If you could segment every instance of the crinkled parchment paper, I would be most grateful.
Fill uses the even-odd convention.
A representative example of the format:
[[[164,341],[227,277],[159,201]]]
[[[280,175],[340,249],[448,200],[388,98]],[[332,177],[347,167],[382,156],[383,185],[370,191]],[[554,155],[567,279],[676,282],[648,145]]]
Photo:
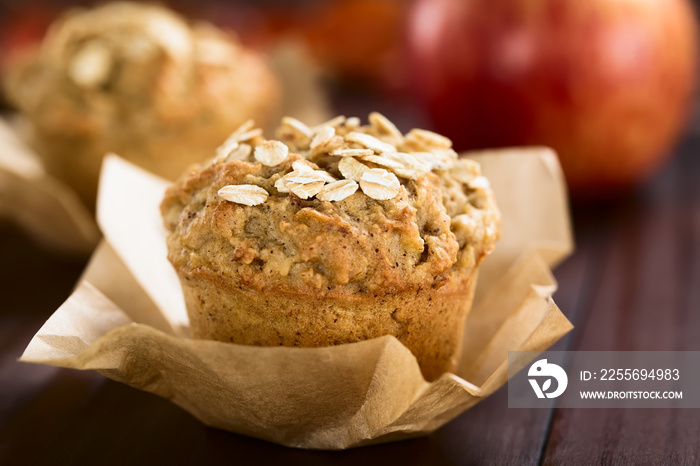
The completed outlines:
[[[494,254],[483,265],[476,302],[466,325],[461,366],[456,374],[447,373],[431,384],[425,381],[411,352],[391,336],[352,344],[320,348],[255,347],[187,338],[188,324],[178,279],[166,258],[165,232],[157,209],[167,183],[112,155],[104,163],[98,205],[98,221],[105,236],[76,290],[36,334],[20,360],[98,372],[110,378],[165,397],[196,416],[205,424],[299,448],[340,449],[412,437],[430,433],[494,392],[507,381],[508,350],[544,350],[572,328],[550,297],[556,286],[549,267],[571,253],[572,243],[563,180],[555,155],[547,149],[514,149],[469,155],[479,161],[494,188],[503,213],[503,235]]]
[[[16,129],[0,118],[0,218],[9,218],[14,220],[40,242],[48,247],[73,254],[89,254],[98,243],[100,235],[91,213],[84,206],[75,192],[69,187],[46,172],[39,157],[18,137]]]

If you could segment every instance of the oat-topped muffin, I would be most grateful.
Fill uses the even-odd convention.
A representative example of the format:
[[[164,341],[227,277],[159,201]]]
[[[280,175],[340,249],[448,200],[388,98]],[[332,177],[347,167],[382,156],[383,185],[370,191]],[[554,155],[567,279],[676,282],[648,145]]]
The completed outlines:
[[[373,112],[366,127],[356,118],[338,117],[313,129],[294,119],[284,118],[275,140],[265,140],[251,121],[241,127],[219,148],[214,159],[187,172],[167,193],[161,207],[168,231],[169,258],[181,279],[194,337],[253,345],[328,346],[392,334],[413,352],[428,380],[454,369],[466,315],[470,307],[479,263],[490,253],[499,234],[499,216],[489,184],[474,161],[457,158],[448,139],[428,131],[415,129],[404,135],[382,115]]]
[[[50,171],[76,188],[89,206],[94,200],[101,159],[106,152],[114,152],[160,175],[174,179],[190,164],[207,158],[230,132],[249,118],[262,122],[276,110],[279,99],[278,83],[262,59],[255,53],[244,48],[228,35],[208,24],[191,25],[178,15],[160,6],[134,3],[111,3],[94,9],[71,11],[52,25],[40,48],[13,66],[7,81],[8,94],[28,122],[32,142],[45,158]]]

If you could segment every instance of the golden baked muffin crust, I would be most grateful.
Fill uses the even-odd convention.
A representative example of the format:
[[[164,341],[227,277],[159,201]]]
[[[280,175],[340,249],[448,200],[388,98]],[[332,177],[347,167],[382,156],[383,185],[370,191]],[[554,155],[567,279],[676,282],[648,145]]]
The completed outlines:
[[[293,119],[285,119],[277,134],[285,146],[265,140],[248,125],[235,133],[220,149],[217,157],[201,167],[195,167],[169,189],[161,206],[167,228],[172,232],[168,238],[169,258],[182,279],[194,336],[256,345],[318,346],[345,343],[389,334],[395,336],[414,352],[427,378],[454,368],[456,351],[476,279],[476,267],[492,249],[499,232],[499,216],[488,184],[474,161],[458,160],[445,138],[416,129],[404,136],[379,114],[371,114],[369,126],[360,126],[356,119],[336,119],[312,129]]]

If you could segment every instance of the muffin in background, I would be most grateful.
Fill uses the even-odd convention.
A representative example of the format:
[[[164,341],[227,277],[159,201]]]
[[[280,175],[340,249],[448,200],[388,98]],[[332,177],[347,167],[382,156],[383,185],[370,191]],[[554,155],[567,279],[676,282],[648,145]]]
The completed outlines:
[[[368,126],[361,126],[359,119],[340,117],[312,128],[293,118],[284,118],[275,140],[265,140],[251,120],[233,133],[219,148],[215,158],[186,172],[166,193],[161,208],[168,234],[168,257],[181,279],[193,337],[250,345],[316,347],[355,342],[391,334],[412,351],[428,381],[456,368],[466,316],[470,309],[479,264],[491,252],[500,233],[500,216],[488,183],[476,162],[457,158],[448,139],[428,131],[414,129],[404,135],[381,114],[373,113]]]
[[[115,152],[157,174],[173,180],[191,163],[205,159],[230,132],[251,117],[263,123],[276,113],[280,98],[279,84],[262,58],[254,52],[244,48],[228,35],[208,24],[189,24],[180,16],[160,6],[132,3],[111,3],[94,9],[70,11],[54,23],[38,49],[16,61],[10,68],[6,82],[9,97],[24,117],[23,121],[30,142],[45,159],[48,170],[74,187],[89,207],[94,204],[100,165],[104,153]]]

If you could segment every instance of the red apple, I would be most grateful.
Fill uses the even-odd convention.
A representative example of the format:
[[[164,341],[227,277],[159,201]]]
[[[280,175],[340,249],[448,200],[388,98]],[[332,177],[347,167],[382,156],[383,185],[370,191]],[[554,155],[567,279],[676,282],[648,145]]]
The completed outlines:
[[[557,151],[570,186],[575,195],[588,197],[630,186],[650,175],[663,161],[682,128],[693,99],[697,62],[697,29],[692,8],[685,0],[420,0],[414,5],[409,26],[409,45],[416,88],[433,119],[437,130],[452,138],[458,149],[537,144],[551,146]]]

